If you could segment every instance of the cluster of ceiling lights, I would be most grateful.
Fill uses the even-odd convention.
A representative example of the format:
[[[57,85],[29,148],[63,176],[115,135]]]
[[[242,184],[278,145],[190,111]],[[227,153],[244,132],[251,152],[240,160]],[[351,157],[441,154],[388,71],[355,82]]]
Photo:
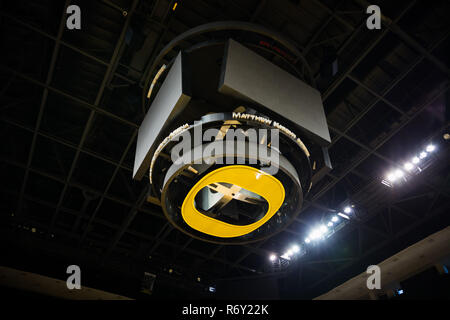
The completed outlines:
[[[323,223],[313,229],[309,234],[304,240],[304,244],[300,245],[298,244],[294,244],[287,250],[283,254],[279,256],[273,253],[269,256],[269,260],[273,263],[279,262],[281,259],[289,261],[294,258],[297,258],[306,254],[306,246],[311,243],[312,244],[325,239],[332,235],[336,231],[337,227],[341,225],[344,221],[349,220],[354,206],[346,206],[343,210],[344,213],[340,212],[330,218],[328,222]]]
[[[399,168],[390,171],[382,181],[383,184],[389,187],[393,187],[395,184],[399,184],[406,181],[411,175],[420,173],[423,169],[427,163],[427,159],[431,153],[432,153],[436,150],[436,146],[430,143],[429,145],[408,161],[403,164],[403,169]]]
[[[350,216],[354,206],[347,206],[343,209],[343,213],[339,212],[335,215],[333,215],[327,223],[323,223],[312,230],[304,240],[304,245],[294,244],[282,255],[278,257],[278,255],[274,253],[269,256],[269,260],[273,263],[279,262],[282,258],[285,261],[289,261],[294,258],[298,258],[306,253],[306,245],[313,244],[330,236],[344,224],[343,222],[350,220]],[[390,187],[405,181],[414,174],[419,174],[429,164],[430,154],[431,154],[438,149],[434,144],[430,144],[408,161],[403,164],[403,169],[399,168],[393,170],[386,175],[386,178],[382,180],[382,183]],[[450,134],[445,134],[443,139],[450,140]],[[403,291],[398,293],[400,294],[404,292]]]

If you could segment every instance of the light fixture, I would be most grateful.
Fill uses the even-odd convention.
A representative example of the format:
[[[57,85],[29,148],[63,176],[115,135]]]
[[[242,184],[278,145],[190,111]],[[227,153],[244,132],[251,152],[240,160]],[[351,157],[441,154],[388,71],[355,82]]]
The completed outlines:
[[[389,187],[392,187],[392,184],[390,182],[383,179],[381,182],[383,184]]]
[[[396,179],[396,178],[395,174],[391,172],[392,173],[388,173],[386,177],[387,180],[391,182],[395,181]]]
[[[349,216],[341,212],[337,212],[336,215],[331,216],[330,220],[326,223],[320,224],[311,230],[308,236],[303,240],[307,245],[313,241],[326,239],[328,234],[336,222],[340,221],[340,217],[345,219],[350,220]],[[302,245],[294,243],[279,257],[283,262],[282,264],[283,266],[286,261],[290,261],[298,256],[301,256],[300,252],[302,251]],[[351,213],[356,205],[347,205],[343,211],[347,213]],[[277,254],[270,254],[269,259],[270,261],[275,262],[278,258]],[[307,250],[305,246],[303,250]]]
[[[398,169],[393,172],[390,172],[386,177],[388,181],[393,182],[403,177],[404,176],[404,172],[400,169]]]
[[[349,220],[350,218],[350,217],[344,214],[339,212],[338,215],[345,219]]]
[[[320,229],[316,229],[314,230],[310,233],[309,238],[313,240],[317,239],[321,237],[321,233]]]
[[[408,171],[412,170],[414,168],[413,164],[412,164],[409,162],[408,162],[404,164],[404,169]]]
[[[428,152],[432,152],[434,151],[436,147],[434,145],[430,144],[426,147],[426,151]]]
[[[410,177],[410,176],[414,174],[418,174],[424,170],[418,165],[433,152],[438,148],[433,143],[429,143],[424,149],[419,152],[408,161],[404,162],[402,169],[397,168],[387,173],[384,179],[381,180],[381,183],[389,187],[394,187],[394,184],[400,184],[407,181]]]
[[[397,169],[394,174],[395,174],[395,177],[398,178],[402,178],[404,176],[404,172],[402,170],[398,169]]]
[[[290,260],[291,257],[286,253],[280,257],[284,259],[286,260]]]

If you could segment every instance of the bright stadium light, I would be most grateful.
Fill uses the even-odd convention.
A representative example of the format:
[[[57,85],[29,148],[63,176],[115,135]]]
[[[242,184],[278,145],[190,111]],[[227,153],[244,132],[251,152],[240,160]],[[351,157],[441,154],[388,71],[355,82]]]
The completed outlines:
[[[398,169],[394,172],[395,177],[398,178],[402,178],[404,176],[404,172],[402,170]]]
[[[277,257],[275,254],[271,254],[269,258],[271,262],[272,261],[273,262],[274,261],[278,258]]]
[[[350,206],[348,206],[344,208],[344,212],[348,214],[348,212],[349,214],[352,210]]]
[[[328,222],[327,226],[330,227],[334,226],[333,225],[333,222]]]
[[[394,169],[387,173],[385,177],[381,181],[381,183],[391,188],[396,184],[400,184],[408,180],[409,176],[414,174],[418,174],[423,171],[422,166],[418,164],[425,160],[426,162],[425,158],[429,157],[432,152],[436,151],[437,147],[431,143],[422,150],[414,156],[408,161],[404,162],[402,169],[398,168]]]
[[[338,215],[345,219],[350,220],[350,217],[344,214],[339,212]]]
[[[291,249],[294,253],[298,253],[300,251],[300,247],[297,245],[293,245]]]
[[[310,243],[311,240],[308,238],[306,238],[305,241],[305,243]]]
[[[320,232],[323,234],[327,232],[328,230],[328,229],[325,225],[321,225],[320,228]]]
[[[386,179],[391,182],[394,182],[396,179],[396,175],[392,172],[391,172],[387,174]]]
[[[316,229],[312,231],[309,236],[310,239],[315,240],[321,237],[322,233],[321,233],[320,229]]]
[[[332,222],[336,222],[340,219],[336,216],[333,216],[331,220]]]
[[[290,260],[291,257],[286,253],[280,257],[284,259],[286,260]]]
[[[404,164],[404,169],[408,171],[412,170],[414,168],[413,164],[412,164],[409,162],[408,162]]]

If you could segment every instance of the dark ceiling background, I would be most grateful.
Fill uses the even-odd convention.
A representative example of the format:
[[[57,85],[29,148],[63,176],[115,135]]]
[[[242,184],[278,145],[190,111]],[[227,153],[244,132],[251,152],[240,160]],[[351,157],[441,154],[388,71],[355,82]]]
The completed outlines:
[[[0,88],[1,143],[0,152],[1,264],[64,279],[67,264],[81,265],[86,285],[136,297],[144,271],[156,273],[155,297],[203,296],[208,285],[247,281],[260,290],[277,289],[280,298],[311,298],[328,290],[424,237],[449,225],[450,174],[448,144],[441,135],[448,130],[448,115],[450,3],[446,1],[376,1],[383,15],[381,30],[367,30],[366,25],[368,3],[363,0],[293,0],[289,1],[181,0],[173,12],[174,1],[157,0],[153,1],[3,1],[0,8],[1,39]],[[244,246],[223,246],[191,239],[170,226],[158,205],[143,201],[148,181],[136,182],[131,179],[137,130],[144,115],[141,98],[145,72],[162,47],[177,35],[197,25],[220,20],[243,20],[270,27],[292,40],[307,58],[322,96],[332,139],[329,151],[334,169],[313,187],[297,220],[287,229],[266,241]],[[310,228],[332,209],[338,209],[348,203],[354,204],[357,217],[331,238],[285,269],[275,270],[268,264],[269,252],[279,252],[294,241],[302,241]],[[430,168],[400,188],[388,189],[380,182],[387,169],[402,163],[429,141],[437,142],[440,147]],[[81,6],[82,30],[67,30],[65,9],[69,3]],[[334,75],[327,71],[336,59],[338,68]],[[276,52],[268,57],[277,62]]]

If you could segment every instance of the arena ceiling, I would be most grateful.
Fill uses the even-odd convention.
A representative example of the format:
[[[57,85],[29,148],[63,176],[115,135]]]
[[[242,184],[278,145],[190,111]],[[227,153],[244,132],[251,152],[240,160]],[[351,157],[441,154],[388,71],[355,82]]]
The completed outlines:
[[[62,261],[75,261],[95,270],[99,277],[90,279],[102,289],[133,295],[132,288],[123,281],[109,284],[100,274],[139,281],[145,271],[153,273],[171,285],[191,288],[218,283],[222,279],[245,279],[273,277],[280,279],[281,297],[314,297],[362,272],[368,265],[379,262],[428,235],[449,225],[450,174],[448,145],[442,137],[448,131],[449,45],[449,1],[374,1],[382,10],[381,30],[367,30],[366,0],[298,0],[268,1],[244,0],[180,0],[174,10],[175,1],[159,0],[45,1],[4,1],[0,9],[2,50],[0,103],[2,144],[0,148],[1,186],[1,236],[4,249],[3,264],[43,274],[58,275],[57,264]],[[155,57],[168,42],[186,30],[205,23],[226,20],[253,22],[275,30],[291,40],[307,59],[322,97],[332,140],[329,150],[333,169],[313,187],[297,220],[282,232],[267,240],[247,245],[219,245],[192,239],[175,229],[167,222],[157,201],[145,202],[149,180],[132,181],[132,173],[137,131],[146,111],[142,103],[142,87]],[[303,257],[282,270],[272,268],[268,259],[270,252],[281,252],[290,243],[304,239],[310,228],[331,210],[338,210],[348,204],[354,205],[356,218],[320,246],[314,247]],[[387,170],[400,165],[431,140],[441,146],[428,168],[399,188],[388,188],[380,182]],[[82,11],[82,30],[67,30],[65,9],[69,3],[79,5]],[[170,57],[193,44],[187,42],[171,50]],[[274,50],[265,56],[275,62],[280,59]],[[334,63],[337,73],[330,72]]]

